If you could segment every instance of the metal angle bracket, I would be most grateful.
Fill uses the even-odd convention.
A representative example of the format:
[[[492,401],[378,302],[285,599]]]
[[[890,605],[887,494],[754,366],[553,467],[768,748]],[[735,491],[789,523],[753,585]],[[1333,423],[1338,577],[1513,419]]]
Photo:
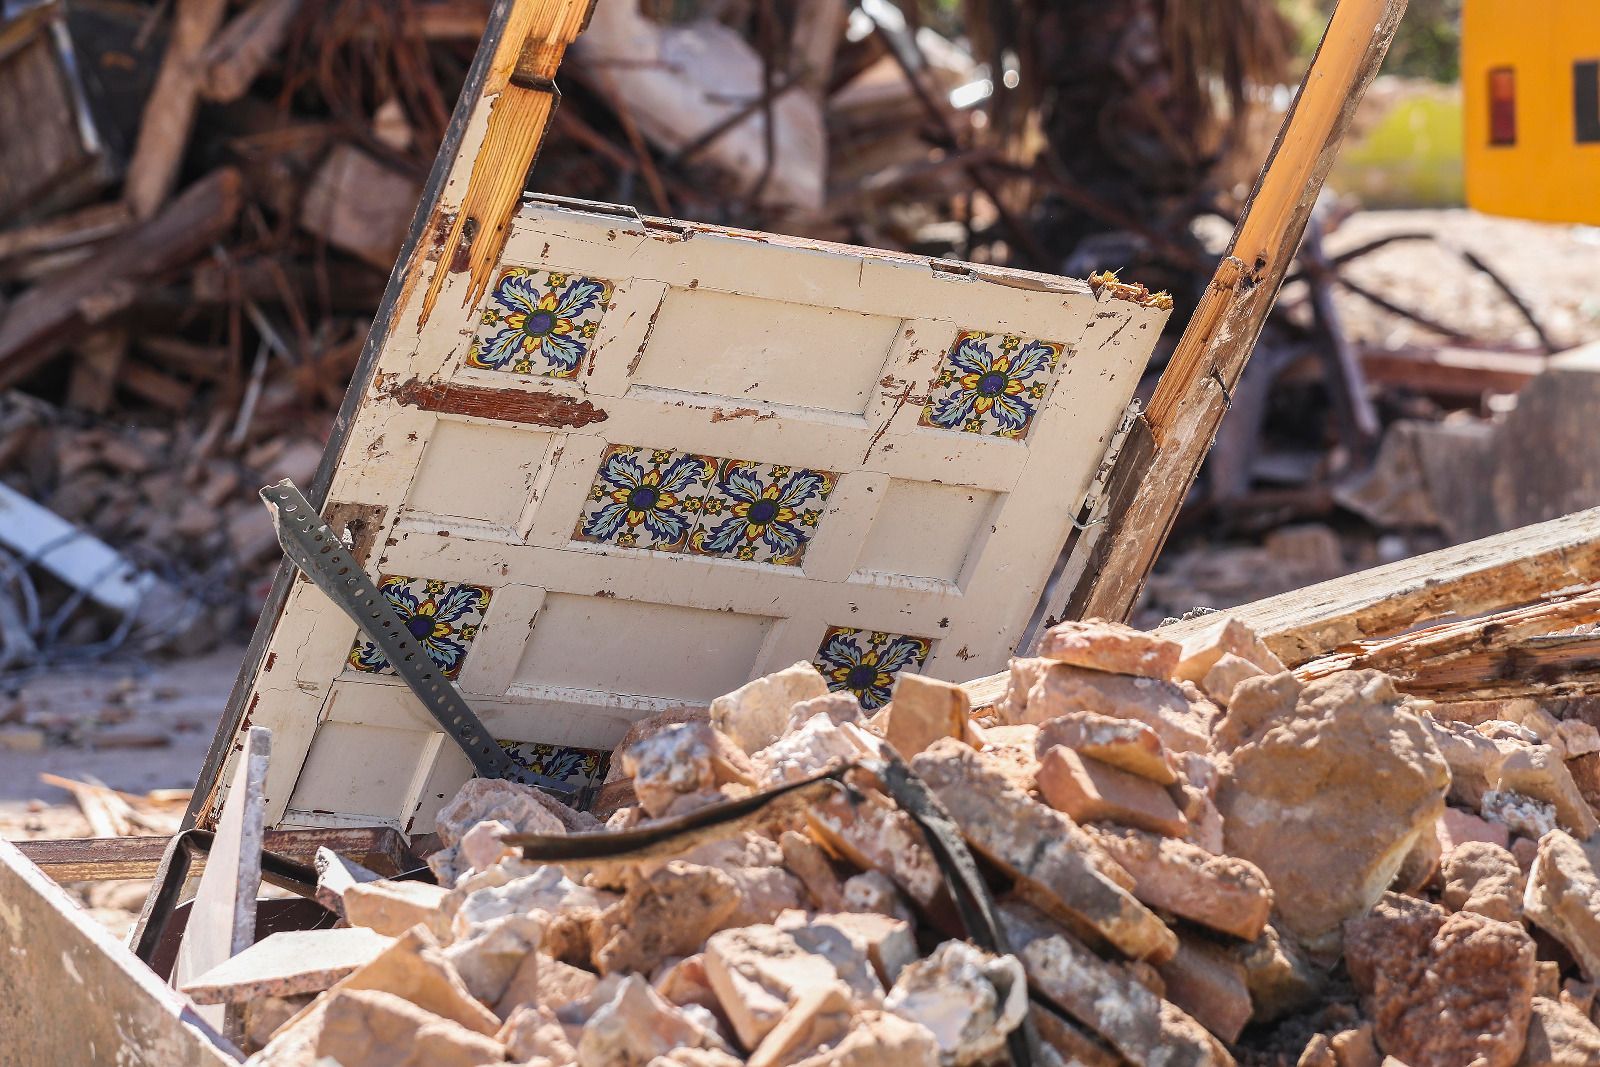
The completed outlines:
[[[513,760],[497,742],[451,682],[440,673],[430,656],[412,639],[404,621],[356,561],[349,550],[289,479],[260,490],[260,495],[273,513],[278,539],[288,557],[302,573],[360,626],[442,729],[465,753],[479,777],[509,780],[538,787],[570,798],[579,791],[573,783],[535,774]]]

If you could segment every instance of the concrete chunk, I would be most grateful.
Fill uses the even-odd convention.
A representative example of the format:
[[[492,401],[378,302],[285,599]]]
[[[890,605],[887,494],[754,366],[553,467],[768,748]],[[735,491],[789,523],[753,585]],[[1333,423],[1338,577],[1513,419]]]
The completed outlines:
[[[330,1061],[345,1064],[382,1064],[391,1067],[477,1067],[504,1062],[505,1049],[498,1041],[431,1013],[401,997],[379,990],[340,990],[327,1003],[316,1047],[318,1062]]]
[[[1223,655],[1232,654],[1252,664],[1268,675],[1282,674],[1288,668],[1249,626],[1236,618],[1224,615],[1200,631],[1182,641],[1179,661],[1173,673],[1174,678],[1199,683]]]

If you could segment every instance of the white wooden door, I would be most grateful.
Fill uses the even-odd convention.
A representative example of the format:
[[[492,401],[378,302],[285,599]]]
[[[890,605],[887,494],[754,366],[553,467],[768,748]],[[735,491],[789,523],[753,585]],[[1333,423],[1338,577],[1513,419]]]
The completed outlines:
[[[367,568],[492,731],[519,759],[556,776],[583,776],[638,718],[670,706],[702,704],[756,676],[805,660],[875,707],[901,669],[957,680],[1001,669],[1027,624],[1167,314],[1078,281],[652,219],[600,205],[532,199],[519,209],[496,279],[483,299],[468,303],[466,274],[453,275],[424,323],[417,293],[403,303],[345,440],[324,515],[361,533]],[[469,774],[469,766],[339,608],[303,580],[293,588],[251,692],[247,720],[275,731],[269,814],[279,826],[389,822],[411,833],[429,830],[435,810]]]

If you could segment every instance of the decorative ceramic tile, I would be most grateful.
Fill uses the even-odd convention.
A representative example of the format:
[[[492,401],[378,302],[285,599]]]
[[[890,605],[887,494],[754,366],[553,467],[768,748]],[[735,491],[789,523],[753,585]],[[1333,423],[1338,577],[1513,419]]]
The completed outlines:
[[[702,506],[699,523],[689,540],[688,552],[787,566],[797,566],[821,518],[823,505],[833,488],[835,476],[828,472],[735,460],[720,460]]]
[[[959,333],[943,361],[920,420],[919,425],[1013,439],[1025,437],[1062,356],[1064,344],[1007,334],[1001,335],[968,330]]]
[[[466,366],[559,379],[576,379],[582,361],[588,353],[613,290],[611,282],[569,273],[514,267],[503,270],[485,302],[478,329],[467,356]]]
[[[471,644],[476,637],[491,597],[491,589],[482,586],[403,576],[383,576],[378,583],[380,591],[405,622],[408,632],[422,647],[445,677],[453,680],[458,677]],[[361,672],[389,674],[395,673],[383,653],[364,635],[358,635],[347,657],[349,666]]]
[[[603,456],[573,535],[576,540],[666,552],[686,552],[786,566],[798,565],[822,515],[836,476],[828,472],[612,444]]]
[[[906,670],[919,670],[927,660],[931,645],[929,639],[842,627],[832,627],[826,633],[814,663],[832,691],[848,690],[855,695],[865,710],[876,710],[889,702],[897,673]]]
[[[716,461],[708,457],[625,445],[610,445],[603,456],[573,536],[577,540],[670,552],[679,551],[687,542],[697,520]]]
[[[497,742],[512,760],[527,771],[560,781],[568,781],[599,784],[606,772],[610,754],[606,751],[550,745],[531,742],[502,741]]]

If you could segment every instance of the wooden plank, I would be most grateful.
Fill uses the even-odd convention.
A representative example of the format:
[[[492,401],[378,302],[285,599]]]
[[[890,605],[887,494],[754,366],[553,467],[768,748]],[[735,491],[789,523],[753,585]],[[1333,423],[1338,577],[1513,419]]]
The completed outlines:
[[[0,325],[0,388],[10,387],[51,359],[77,338],[90,330],[106,310],[97,304],[113,297],[131,300],[140,282],[163,275],[203,253],[233,224],[242,203],[243,183],[238,171],[223,167],[192,185],[155,218],[106,243],[83,267],[48,280],[19,296]]]
[[[88,838],[22,841],[15,843],[24,855],[58,883],[154,878],[171,837],[161,835],[133,837]],[[326,847],[388,877],[417,865],[399,832],[388,826],[321,829],[267,830],[263,843],[264,850],[306,866],[312,866],[318,848]],[[197,873],[206,864],[203,855],[194,860]]]
[[[143,111],[139,135],[125,178],[124,197],[137,219],[149,219],[155,216],[175,188],[206,72],[203,55],[221,25],[227,9],[227,0],[177,0],[168,46],[159,73]]]
[[[1286,664],[1294,668],[1355,642],[1392,635],[1438,619],[1481,614],[1529,604],[1555,591],[1593,582],[1600,576],[1600,507],[1546,522],[1404,560],[1229,609],[1225,613],[1251,625]],[[977,708],[993,705],[1005,691],[1007,675],[1002,673],[964,682]],[[1160,635],[1180,641],[1216,622],[1212,615],[1161,626]]]
[[[260,889],[265,806],[264,789],[271,749],[271,730],[254,726],[246,732],[245,745],[224,804],[206,870],[201,876],[172,976],[174,986],[179,988],[247,948],[254,940],[256,902]],[[221,1028],[227,1015],[224,1006],[214,1005],[199,1009],[204,1018]]]
[[[243,1058],[224,1037],[200,1018],[188,1000],[169,988],[9,842],[0,839],[0,1049],[5,1063],[49,1065],[116,1063],[122,1067],[216,1067],[242,1062]]]
[[[1594,581],[1600,574],[1600,507],[1321,583],[1227,610],[1256,629],[1286,664],[1296,666],[1352,642],[1388,635],[1437,619],[1478,614],[1528,604],[1553,591]],[[1179,640],[1207,625],[1206,617],[1161,627],[1161,634]]]
[[[1103,566],[1088,569],[1068,608],[1071,616],[1125,619],[1132,609],[1204,459],[1296,251],[1325,178],[1366,89],[1377,72],[1407,4],[1405,0],[1340,0],[1225,255],[1163,374],[1145,417],[1156,445],[1153,461],[1139,476],[1140,488],[1127,508],[1114,514],[1103,542]]]

